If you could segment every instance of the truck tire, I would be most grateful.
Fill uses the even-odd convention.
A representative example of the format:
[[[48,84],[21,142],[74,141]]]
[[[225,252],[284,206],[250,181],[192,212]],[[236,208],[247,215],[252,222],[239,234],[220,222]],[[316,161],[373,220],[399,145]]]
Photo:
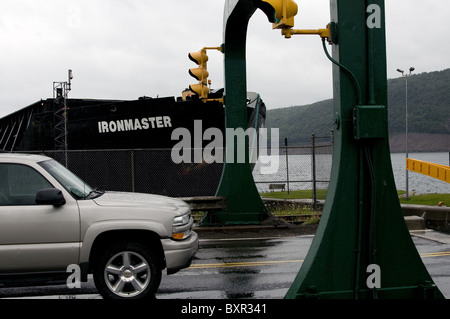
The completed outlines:
[[[104,249],[94,265],[93,271],[94,281],[97,289],[104,299],[136,299],[153,298],[161,282],[162,270],[159,265],[155,256],[147,247],[139,243],[133,242],[118,242]]]

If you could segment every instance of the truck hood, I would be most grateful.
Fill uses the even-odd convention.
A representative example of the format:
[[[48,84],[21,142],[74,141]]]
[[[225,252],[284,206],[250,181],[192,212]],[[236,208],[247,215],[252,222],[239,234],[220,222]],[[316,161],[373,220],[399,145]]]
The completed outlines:
[[[148,194],[137,193],[115,192],[106,192],[101,196],[92,200],[99,206],[116,207],[144,207],[157,210],[180,211],[184,213],[188,208],[189,210],[189,205],[182,201],[177,199],[164,196]]]

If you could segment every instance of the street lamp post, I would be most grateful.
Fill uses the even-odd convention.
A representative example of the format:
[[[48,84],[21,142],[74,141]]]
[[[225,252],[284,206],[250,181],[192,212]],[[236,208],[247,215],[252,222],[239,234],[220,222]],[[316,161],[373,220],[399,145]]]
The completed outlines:
[[[402,75],[405,79],[405,121],[406,125],[405,132],[406,137],[405,146],[406,160],[408,157],[408,78],[412,73],[415,69],[414,67],[410,67],[409,72],[409,74],[404,74],[404,71],[400,69],[397,69],[398,72],[402,74]],[[406,173],[406,199],[409,200],[409,185],[408,170],[407,167],[405,171]]]

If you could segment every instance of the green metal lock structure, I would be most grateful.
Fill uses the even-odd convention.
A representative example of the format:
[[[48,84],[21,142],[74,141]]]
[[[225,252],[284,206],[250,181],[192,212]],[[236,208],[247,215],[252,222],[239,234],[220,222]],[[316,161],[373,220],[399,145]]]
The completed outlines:
[[[247,130],[247,114],[246,105],[247,97],[246,74],[246,42],[248,21],[257,9],[253,1],[233,1],[227,0],[225,4],[224,31],[224,42],[223,46],[225,78],[225,94],[224,98],[225,110],[225,128]],[[234,159],[230,161],[226,160],[221,179],[216,195],[227,197],[227,209],[224,211],[208,212],[202,221],[201,225],[230,225],[259,224],[270,215],[263,203],[255,184],[252,173],[252,166],[249,159],[249,153],[245,154],[245,162],[241,163],[237,158],[238,154],[234,152]],[[226,150],[248,149],[248,139],[243,147],[237,145],[238,139],[231,140],[226,138]]]
[[[385,14],[384,0],[330,0],[331,22],[335,27],[333,38],[338,40],[332,46],[335,129],[335,139],[331,179],[324,209],[318,229],[310,249],[294,282],[287,293],[285,298],[351,298],[358,299],[395,298],[408,299],[412,298],[439,299],[444,297],[431,278],[418,253],[406,225],[396,190],[390,157],[387,118],[387,92]],[[376,283],[371,280],[377,278]]]
[[[331,178],[323,214],[311,246],[298,274],[286,295],[286,299],[308,298],[359,299],[395,298],[442,299],[443,295],[433,281],[422,261],[408,231],[398,198],[391,165],[388,134],[385,11],[384,0],[330,0],[331,22],[327,29],[313,30],[293,30],[292,17],[286,13],[297,14],[297,8],[293,0],[226,0],[224,21],[225,85],[226,128],[246,128],[246,74],[245,47],[248,21],[258,8],[264,11],[274,27],[282,29],[282,34],[288,38],[295,34],[319,34],[322,38],[325,53],[333,63],[334,106],[332,111],[335,116],[335,137]],[[225,166],[217,195],[227,197],[227,210],[208,215],[205,223],[234,224],[259,223],[268,216],[254,183],[249,162],[239,163],[227,162]],[[332,43],[332,57],[328,54],[325,39]],[[235,147],[235,141],[227,141],[227,147]]]

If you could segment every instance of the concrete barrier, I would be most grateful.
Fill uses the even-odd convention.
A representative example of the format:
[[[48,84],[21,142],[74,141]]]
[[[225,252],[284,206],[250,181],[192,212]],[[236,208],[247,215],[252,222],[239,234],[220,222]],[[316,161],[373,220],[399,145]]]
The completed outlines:
[[[401,204],[402,211],[407,225],[410,230],[424,229],[427,228],[443,232],[450,232],[450,207],[417,205],[405,204]],[[269,207],[288,205],[298,205],[299,207],[310,206],[314,203],[311,199],[277,199],[263,198],[263,202]],[[325,203],[325,200],[316,201],[317,210],[322,210]]]

